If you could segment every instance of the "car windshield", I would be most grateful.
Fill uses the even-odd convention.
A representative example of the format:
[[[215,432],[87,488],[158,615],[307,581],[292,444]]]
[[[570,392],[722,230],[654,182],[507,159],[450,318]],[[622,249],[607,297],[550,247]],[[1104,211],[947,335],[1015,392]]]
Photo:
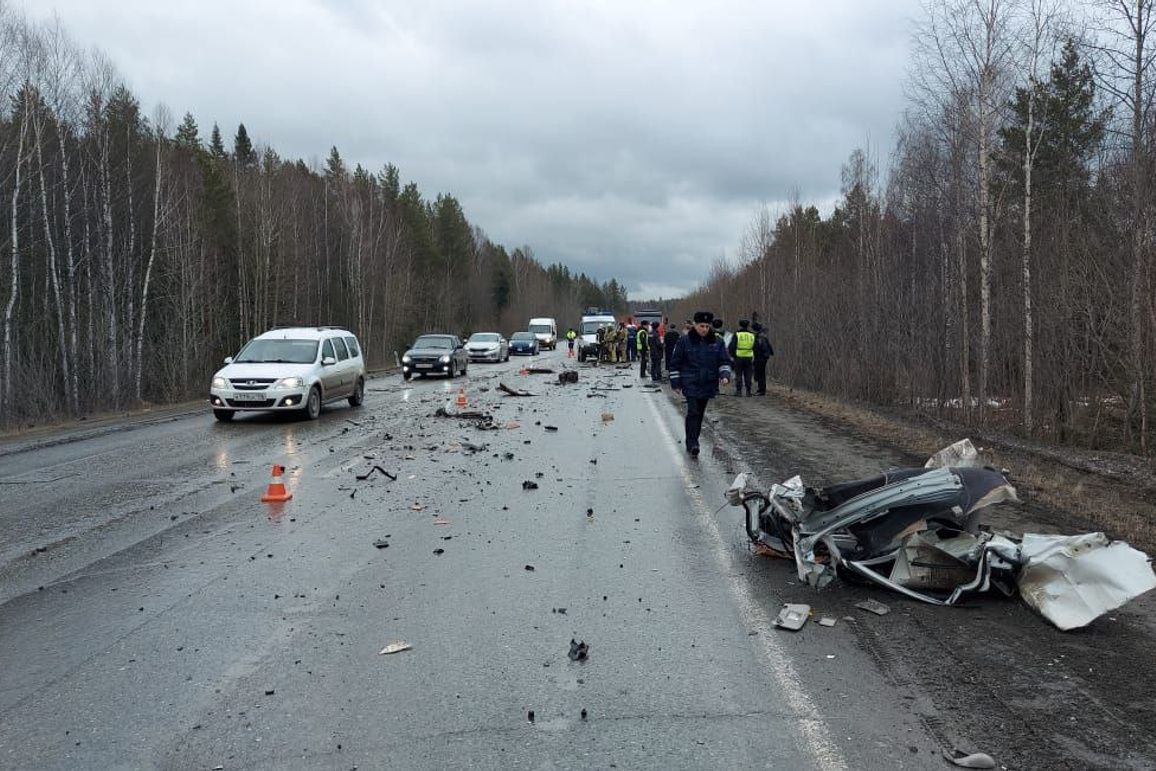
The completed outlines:
[[[511,339],[514,341],[533,341],[535,338],[532,332],[518,332],[513,335]]]
[[[584,321],[582,324],[582,335],[596,335],[598,328],[608,327],[614,324],[606,319],[601,321]]]
[[[257,339],[251,341],[238,355],[234,361],[238,363],[287,363],[304,364],[313,363],[316,359],[319,344],[317,340],[291,339]]]
[[[528,326],[531,333],[538,333],[543,334],[550,333],[552,330],[550,326],[545,324],[537,324]]]
[[[412,348],[452,349],[454,347],[452,338],[448,336],[441,336],[428,335],[417,338]]]
[[[474,343],[498,343],[500,340],[500,336],[496,333],[476,333],[469,338],[469,342]]]

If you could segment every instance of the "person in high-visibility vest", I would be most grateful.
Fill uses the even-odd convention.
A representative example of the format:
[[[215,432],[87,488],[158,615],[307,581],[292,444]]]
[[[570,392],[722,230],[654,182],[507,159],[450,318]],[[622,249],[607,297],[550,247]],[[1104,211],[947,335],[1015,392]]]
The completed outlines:
[[[754,365],[756,335],[749,329],[750,321],[742,318],[739,322],[739,330],[732,336],[728,349],[735,365],[734,380],[736,388],[735,396],[742,396],[745,383],[747,397],[752,396],[752,384]]]
[[[647,368],[649,357],[649,323],[646,321],[641,321],[636,337],[636,348],[638,357],[640,360],[640,377],[645,378],[647,374]]]
[[[574,351],[575,341],[577,337],[576,331],[571,327],[566,334],[566,336],[568,343],[568,356],[572,357]]]

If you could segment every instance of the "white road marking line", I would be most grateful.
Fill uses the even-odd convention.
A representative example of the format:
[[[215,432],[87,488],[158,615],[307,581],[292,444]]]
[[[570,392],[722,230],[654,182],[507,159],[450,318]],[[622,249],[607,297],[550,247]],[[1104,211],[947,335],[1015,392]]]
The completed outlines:
[[[807,693],[797,672],[786,652],[774,639],[775,632],[767,615],[752,594],[746,577],[728,581],[746,624],[757,632],[763,658],[788,705],[800,724],[804,747],[811,755],[817,767],[825,769],[847,769],[848,765],[840,750],[831,739],[829,728]],[[706,503],[692,476],[685,456],[680,450],[684,443],[675,439],[653,399],[648,401],[669,452],[686,483],[687,492],[705,523],[706,530],[712,541],[714,556],[726,576],[741,576],[711,508]]]

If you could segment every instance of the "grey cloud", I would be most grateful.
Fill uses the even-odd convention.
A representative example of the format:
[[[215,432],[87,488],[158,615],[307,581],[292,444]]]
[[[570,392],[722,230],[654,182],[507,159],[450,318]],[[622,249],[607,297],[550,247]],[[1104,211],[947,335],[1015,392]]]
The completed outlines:
[[[839,167],[853,149],[870,140],[885,158],[900,109],[911,17],[918,12],[917,0],[889,2],[698,2],[632,3],[390,1],[228,3],[220,0],[188,4],[102,0],[59,0],[56,5],[64,24],[80,42],[107,50],[147,107],[162,100],[178,115],[191,110],[206,130],[216,120],[229,138],[240,122],[286,157],[323,158],[332,144],[350,161],[374,170],[393,162],[428,195],[449,191],[460,199],[470,219],[507,247],[530,243],[540,258],[605,278],[615,275],[635,293],[696,286],[720,251],[733,252],[760,203],[788,200],[796,189],[804,201],[829,201],[839,192]]]

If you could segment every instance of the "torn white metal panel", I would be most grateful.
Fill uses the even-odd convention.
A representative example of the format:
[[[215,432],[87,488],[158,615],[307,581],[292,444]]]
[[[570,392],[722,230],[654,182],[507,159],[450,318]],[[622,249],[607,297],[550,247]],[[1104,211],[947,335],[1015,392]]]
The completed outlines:
[[[1022,597],[1030,606],[1063,631],[1084,626],[1105,613],[1121,606],[1138,596],[1156,587],[1156,578],[1147,555],[1122,542],[1111,542],[1102,532],[1072,536],[1025,534],[1020,548],[1027,563],[1021,570],[1017,582]]]

